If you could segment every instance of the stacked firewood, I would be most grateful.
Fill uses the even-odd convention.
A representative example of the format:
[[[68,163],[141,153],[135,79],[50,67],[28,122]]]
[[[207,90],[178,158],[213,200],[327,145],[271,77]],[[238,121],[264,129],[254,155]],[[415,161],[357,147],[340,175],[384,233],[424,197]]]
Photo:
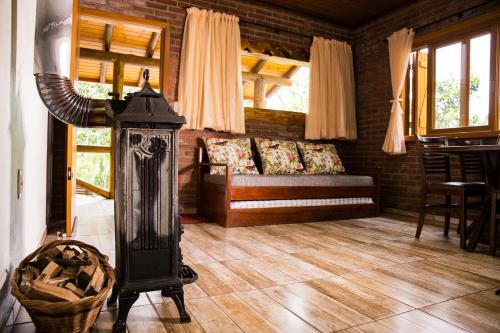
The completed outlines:
[[[19,284],[20,291],[25,294],[27,298],[34,300],[52,301],[56,302],[63,301],[69,301],[73,302],[85,297],[97,295],[106,284],[106,275],[97,257],[93,254],[83,249],[78,249],[63,245],[50,248],[41,253],[22,270],[21,280]]]

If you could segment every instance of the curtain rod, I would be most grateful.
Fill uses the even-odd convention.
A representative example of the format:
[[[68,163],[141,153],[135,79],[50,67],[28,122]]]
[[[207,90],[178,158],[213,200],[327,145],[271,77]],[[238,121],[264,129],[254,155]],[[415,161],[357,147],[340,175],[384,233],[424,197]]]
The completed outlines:
[[[273,30],[277,33],[286,33],[300,36],[313,39],[314,35],[310,34],[307,34],[299,32],[295,32],[287,29],[275,27],[261,23],[254,22],[249,20],[243,19],[239,17],[239,22],[246,24],[262,27]],[[202,6],[191,5],[189,6],[181,6],[185,9],[189,8],[194,7],[201,9],[210,10],[230,15],[238,16],[237,15],[223,12],[206,7]],[[346,38],[342,37],[338,37],[337,40],[343,41],[350,42],[350,40]],[[331,39],[331,36],[323,36],[319,35],[316,37],[321,37]]]
[[[431,26],[454,17],[461,18],[462,18],[465,13],[476,9],[488,4],[495,2],[497,0],[492,0],[494,1],[487,1],[474,6],[455,13],[444,17],[435,21],[427,23],[417,27],[410,27],[415,33],[416,35],[418,31],[426,30],[425,29]],[[383,39],[386,44],[388,41],[388,37]]]

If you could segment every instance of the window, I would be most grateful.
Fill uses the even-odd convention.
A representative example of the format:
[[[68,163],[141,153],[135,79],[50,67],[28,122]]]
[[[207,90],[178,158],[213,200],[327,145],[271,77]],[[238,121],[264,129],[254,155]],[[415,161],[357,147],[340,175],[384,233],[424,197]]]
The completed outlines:
[[[88,184],[98,187],[106,192],[110,192],[110,164],[111,142],[111,128],[77,128],[77,142],[76,165],[76,176],[80,186]],[[109,99],[108,93],[112,91],[112,84],[105,84],[90,82],[78,81],[75,88],[80,94],[97,99]]]
[[[274,57],[270,57],[263,54],[245,53],[242,56],[243,85],[244,107],[254,108],[261,108],[285,111],[307,112],[308,108],[309,92],[309,64],[304,62],[284,58]]]
[[[281,87],[273,94],[267,97],[266,102],[266,108],[269,109],[302,112],[307,112],[309,99],[309,79],[310,69],[307,67],[301,67],[293,77],[291,85]]]
[[[141,89],[144,83],[143,73],[145,69],[149,69],[149,82],[153,89],[159,91],[160,86],[166,90],[168,78],[164,74],[168,65],[168,53],[165,48],[168,44],[169,36],[167,23],[114,14],[84,7],[80,7],[80,14],[78,26],[79,57],[77,64],[78,81],[75,87],[80,94],[96,99],[107,99],[111,98],[108,94],[114,90],[120,94],[120,98]],[[114,148],[113,131],[108,128],[77,128],[76,165],[76,178],[77,185],[89,191],[107,198],[114,198]]]
[[[421,134],[426,132],[427,107],[428,59],[429,50],[425,48],[411,52],[405,85],[403,89],[402,106],[405,111],[405,132],[406,135],[413,135],[416,133]]]
[[[498,17],[493,17],[493,23],[489,14],[483,16],[490,20],[478,26],[479,18],[474,19],[475,29],[467,22],[463,22],[456,27],[449,27],[442,31],[434,32],[432,36],[422,36],[415,38],[413,51],[410,56],[408,71],[402,95],[406,135],[423,134],[451,134],[477,132],[497,132],[500,126],[496,120],[498,112],[494,96],[498,86],[495,76],[496,70]]]

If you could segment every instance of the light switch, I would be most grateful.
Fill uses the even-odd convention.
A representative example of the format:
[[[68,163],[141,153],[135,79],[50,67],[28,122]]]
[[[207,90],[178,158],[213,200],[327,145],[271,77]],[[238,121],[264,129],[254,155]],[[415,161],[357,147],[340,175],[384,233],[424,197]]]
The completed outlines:
[[[22,196],[23,188],[23,174],[22,169],[18,169],[17,174],[17,197],[19,200]]]

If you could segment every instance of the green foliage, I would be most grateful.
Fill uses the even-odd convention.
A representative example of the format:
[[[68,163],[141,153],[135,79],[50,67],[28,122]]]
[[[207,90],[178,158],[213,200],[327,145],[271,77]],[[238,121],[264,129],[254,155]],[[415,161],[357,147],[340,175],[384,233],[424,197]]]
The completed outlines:
[[[78,93],[82,95],[96,99],[109,99],[108,93],[112,91],[112,86],[109,84],[103,84],[99,83],[82,81],[77,81],[75,88]]]
[[[76,156],[76,176],[81,179],[104,189],[109,189],[110,162],[110,158],[109,154],[101,153],[77,153]]]
[[[93,98],[98,99],[108,99],[112,98],[107,94],[112,92],[112,84],[105,84],[93,82],[78,81],[76,85],[76,91],[82,95]],[[126,93],[132,93],[140,90],[143,87],[124,86],[123,90],[123,94],[122,98],[128,94]],[[158,91],[157,89],[154,90]]]
[[[460,126],[460,82],[450,74],[449,77],[443,80],[436,81],[436,89],[435,122],[435,128],[441,129],[442,128],[455,128]],[[475,76],[470,78],[470,90],[471,98],[474,98],[479,89],[480,83],[480,78]],[[473,115],[471,122],[471,126],[477,126],[480,122],[478,115]]]
[[[111,142],[110,133],[110,128],[78,128],[77,133],[77,144],[80,145],[104,146],[110,146]]]
[[[273,95],[267,99],[266,107],[272,109],[301,112],[308,112],[309,92],[309,75],[310,71],[308,67],[303,67],[292,77],[292,86],[283,86]]]
[[[76,173],[77,177],[92,184],[105,189],[109,189],[110,169],[110,158],[109,154],[103,153],[76,153]],[[77,128],[77,145],[104,146],[111,146],[110,128]],[[76,89],[80,94],[97,99],[109,99],[108,93],[112,91],[112,86],[108,84],[104,84],[80,81],[76,85]],[[139,87],[132,87],[124,86],[124,96],[128,93],[137,91]]]

